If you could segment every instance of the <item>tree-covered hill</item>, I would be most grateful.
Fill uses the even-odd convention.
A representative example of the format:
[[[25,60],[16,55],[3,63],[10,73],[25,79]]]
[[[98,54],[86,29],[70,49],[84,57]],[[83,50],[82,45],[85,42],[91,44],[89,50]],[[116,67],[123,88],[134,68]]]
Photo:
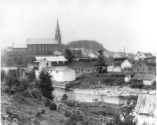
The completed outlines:
[[[103,45],[102,45],[96,41],[88,40],[80,40],[76,41],[73,41],[67,44],[63,44],[63,48],[65,49],[70,48],[82,48],[91,49],[95,51],[102,50],[106,51],[108,50],[104,48]]]

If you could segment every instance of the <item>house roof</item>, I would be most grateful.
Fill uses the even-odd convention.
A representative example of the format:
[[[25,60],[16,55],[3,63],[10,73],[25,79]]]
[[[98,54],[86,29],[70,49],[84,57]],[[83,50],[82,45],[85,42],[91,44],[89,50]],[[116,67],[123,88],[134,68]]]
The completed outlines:
[[[49,61],[53,62],[66,61],[68,60],[64,58],[66,57],[62,56],[36,56],[35,59],[37,60],[41,60],[42,59],[43,61],[44,58]]]
[[[151,80],[155,78],[156,76],[153,74],[146,74],[146,77],[145,75],[144,80]]]
[[[150,53],[144,53],[146,57],[151,57],[154,56]]]
[[[118,67],[116,66],[120,67],[119,66],[121,67],[121,63],[123,62],[114,62],[114,67]]]
[[[27,48],[27,45],[25,44],[14,44],[13,48]]]
[[[132,79],[133,80],[151,80],[155,78],[156,76],[153,74],[141,74],[137,73],[137,75],[136,73]]]
[[[52,70],[53,71],[63,71],[67,69],[70,69],[66,66],[58,66],[54,67],[45,67],[44,69],[48,71]]]
[[[54,38],[28,38],[27,40],[27,44],[58,44],[58,41]]]
[[[62,55],[62,53],[58,51],[55,51],[54,50],[53,55]]]
[[[112,61],[117,62],[118,61],[122,62],[126,59],[128,58],[116,58]]]

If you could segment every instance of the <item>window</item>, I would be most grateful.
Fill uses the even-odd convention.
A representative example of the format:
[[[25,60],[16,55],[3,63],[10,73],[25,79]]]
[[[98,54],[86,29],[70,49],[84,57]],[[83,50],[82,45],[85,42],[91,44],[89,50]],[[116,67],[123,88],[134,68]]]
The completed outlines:
[[[42,46],[42,51],[44,51],[44,46]]]
[[[48,51],[47,46],[45,46],[45,51]]]
[[[48,63],[45,64],[48,66]]]
[[[31,52],[32,49],[30,45],[29,49]]]
[[[144,69],[143,70],[144,72]]]
[[[136,70],[139,71],[139,69]]]
[[[141,67],[141,62],[140,65]]]
[[[58,71],[55,72],[58,73]]]

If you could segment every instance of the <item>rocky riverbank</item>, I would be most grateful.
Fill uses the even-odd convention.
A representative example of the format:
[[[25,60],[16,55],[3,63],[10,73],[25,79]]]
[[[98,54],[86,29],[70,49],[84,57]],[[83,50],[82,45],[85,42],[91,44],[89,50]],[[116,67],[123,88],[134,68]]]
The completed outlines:
[[[108,88],[93,89],[73,89],[73,92],[77,94],[83,94],[96,95],[100,95],[115,96],[138,96],[139,94],[154,93],[156,92],[154,91],[147,90],[141,89],[132,89],[128,87],[119,88],[115,87],[110,87],[112,88],[106,87]]]

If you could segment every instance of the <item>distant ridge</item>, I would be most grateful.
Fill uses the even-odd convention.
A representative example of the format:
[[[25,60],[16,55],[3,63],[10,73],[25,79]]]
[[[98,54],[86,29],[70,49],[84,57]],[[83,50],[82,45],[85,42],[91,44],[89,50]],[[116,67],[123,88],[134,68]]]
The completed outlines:
[[[91,40],[80,40],[76,41],[73,41],[67,44],[63,44],[63,48],[65,49],[70,48],[80,48],[91,49],[95,51],[102,50],[106,51],[108,50],[104,48],[102,44],[98,43],[97,41]]]

